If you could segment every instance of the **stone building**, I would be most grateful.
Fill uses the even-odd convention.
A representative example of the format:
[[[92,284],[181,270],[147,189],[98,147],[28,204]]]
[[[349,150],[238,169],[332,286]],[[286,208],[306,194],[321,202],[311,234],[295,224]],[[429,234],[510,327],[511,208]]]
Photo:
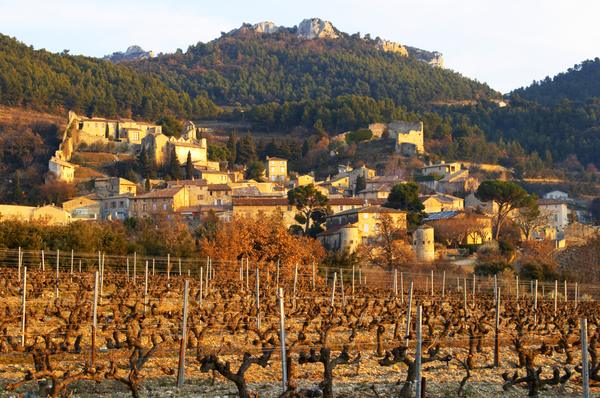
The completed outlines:
[[[192,138],[186,139],[182,137],[178,138],[172,137],[168,137],[163,134],[148,134],[141,140],[141,144],[145,146],[150,160],[155,162],[157,165],[161,165],[169,161],[173,147],[181,165],[187,162],[188,153],[190,153],[194,167],[202,165],[208,166],[207,147],[206,139],[197,140]]]
[[[123,119],[87,118],[83,116],[75,115],[74,119],[77,127],[75,133],[77,143],[84,142],[90,144],[100,139],[119,141],[135,144],[140,144],[142,139],[148,134],[162,134],[162,127],[151,123],[142,122],[138,122],[131,119]]]
[[[422,225],[412,231],[411,235],[412,239],[412,248],[416,255],[417,261],[427,261],[427,262],[435,260],[434,235],[434,228],[428,225]]]
[[[437,194],[433,195],[418,195],[421,201],[425,207],[425,212],[430,213],[444,212],[447,211],[464,210],[464,199],[448,195],[442,194]]]
[[[406,212],[404,211],[377,206],[366,205],[356,209],[352,209],[328,216],[326,219],[326,230],[317,235],[317,239],[321,242],[324,247],[331,250],[340,250],[347,247],[352,251],[360,244],[368,244],[370,239],[378,239],[380,233],[381,215],[386,214],[390,215],[394,221],[400,223],[406,230]]]
[[[66,161],[53,156],[49,162],[49,171],[59,180],[69,182],[73,182],[74,178],[75,165],[70,163]]]
[[[0,220],[3,220],[13,218],[25,221],[41,220],[46,222],[50,225],[55,225],[64,226],[70,223],[71,219],[68,211],[53,205],[47,205],[39,207],[8,205],[0,205]]]
[[[416,157],[417,156],[424,153],[424,143],[423,122],[409,122],[396,121],[389,123],[387,127],[391,137],[396,141],[395,149],[396,153],[402,156]]]
[[[274,157],[269,158],[268,155],[264,164],[265,168],[265,176],[271,181],[275,181],[282,182],[286,180],[287,176],[287,160],[282,158]]]
[[[71,222],[78,221],[88,221],[99,220],[101,217],[101,206],[99,202],[88,198],[84,196],[80,197],[77,197],[63,203],[62,208],[69,212]]]
[[[130,198],[130,213],[132,217],[140,218],[149,217],[155,214],[160,213],[168,215],[177,211],[180,207],[189,206],[189,194],[187,188],[183,187],[168,188],[159,190],[142,195]]]
[[[130,199],[135,196],[129,193],[124,193],[116,195],[102,198],[101,203],[101,213],[102,219],[109,220],[123,219],[129,217]]]
[[[131,194],[135,195],[137,192],[137,184],[125,179],[117,177],[109,177],[105,178],[98,178],[94,180],[94,192],[99,195],[104,196],[114,196],[124,194]]]

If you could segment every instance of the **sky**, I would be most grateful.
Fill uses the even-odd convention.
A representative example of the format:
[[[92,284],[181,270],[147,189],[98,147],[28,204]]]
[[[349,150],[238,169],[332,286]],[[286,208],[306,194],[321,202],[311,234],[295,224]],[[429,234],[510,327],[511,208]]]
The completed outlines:
[[[499,1],[479,0],[424,0],[416,1],[392,0],[388,1],[376,0],[279,1],[265,0],[248,1],[164,0],[108,0],[98,1],[76,0],[0,0],[0,32],[35,48],[59,53],[68,48],[71,54],[101,57],[136,44],[155,53],[173,53],[179,48],[185,52],[189,45],[210,41],[246,22],[252,24],[265,21],[288,27],[298,25],[304,18],[320,18],[330,22],[341,32],[365,34],[430,51],[443,53],[445,67],[482,82],[503,93],[558,74],[585,60],[600,57],[600,27],[596,21],[600,11],[600,1],[510,0]]]

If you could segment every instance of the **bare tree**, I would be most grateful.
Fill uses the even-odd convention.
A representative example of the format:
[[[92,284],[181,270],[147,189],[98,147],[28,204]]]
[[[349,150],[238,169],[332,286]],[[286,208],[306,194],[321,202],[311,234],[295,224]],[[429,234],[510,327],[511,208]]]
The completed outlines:
[[[513,220],[518,226],[524,236],[526,241],[530,239],[532,234],[538,229],[548,226],[553,216],[551,211],[544,209],[539,210],[538,205],[534,207],[524,207],[517,210],[514,215]]]

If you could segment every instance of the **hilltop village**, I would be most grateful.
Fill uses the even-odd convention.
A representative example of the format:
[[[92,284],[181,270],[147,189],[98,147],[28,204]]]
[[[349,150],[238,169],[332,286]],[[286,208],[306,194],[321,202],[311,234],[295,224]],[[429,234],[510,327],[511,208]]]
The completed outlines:
[[[337,165],[337,174],[318,180],[312,172],[302,175],[288,170],[289,158],[266,155],[264,160],[244,165],[229,165],[226,159],[210,160],[209,147],[202,133],[211,129],[197,127],[192,121],[185,122],[178,137],[164,134],[161,125],[125,119],[89,118],[70,112],[62,143],[50,161],[47,182],[62,181],[87,187],[83,195],[57,205],[38,207],[0,205],[2,218],[14,216],[22,219],[47,218],[60,225],[83,221],[138,219],[162,217],[170,219],[179,218],[193,230],[210,218],[226,223],[237,217],[253,217],[275,213],[290,231],[313,236],[328,250],[352,252],[381,241],[391,228],[407,250],[411,251],[417,261],[426,262],[457,253],[458,246],[482,244],[494,238],[494,219],[498,217],[498,203],[480,201],[475,194],[482,181],[473,177],[463,163],[438,161],[428,162],[424,147],[423,123],[395,121],[387,124],[377,123],[357,132],[348,132],[331,138],[332,148],[348,148],[350,140],[367,132],[362,141],[381,141],[387,143],[389,152],[407,164],[418,164],[411,174],[382,172],[365,166],[352,167],[349,163]],[[597,234],[594,228],[584,225],[590,214],[561,191],[549,192],[536,202],[544,213],[543,221],[527,231],[525,239],[551,240],[555,249],[579,242]],[[101,153],[115,153],[114,157],[136,157],[138,172],[128,174],[129,179],[101,175],[87,176],[77,171],[85,168],[76,164],[86,148]],[[416,224],[409,209],[390,205],[390,195],[396,186],[414,189],[423,208],[414,210],[421,215]],[[294,192],[308,192],[307,196],[322,198],[321,204],[312,208],[292,199]],[[161,179],[157,172],[151,178],[140,163],[145,162],[160,171],[174,166],[180,171],[171,171],[172,177]],[[441,238],[451,245],[447,246],[436,243]]]

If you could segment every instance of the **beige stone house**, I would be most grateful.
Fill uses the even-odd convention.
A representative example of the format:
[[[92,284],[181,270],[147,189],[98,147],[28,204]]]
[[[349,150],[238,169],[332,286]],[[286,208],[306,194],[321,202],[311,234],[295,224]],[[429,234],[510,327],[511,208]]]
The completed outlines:
[[[126,194],[131,194],[135,195],[137,192],[137,184],[128,180],[122,178],[116,177],[110,177],[106,178],[98,178],[94,180],[94,192],[102,196],[112,196]]]
[[[421,201],[425,207],[425,212],[430,213],[445,212],[447,211],[464,210],[464,199],[456,197],[450,195],[440,194],[435,194],[433,195],[418,195]]]
[[[69,182],[73,182],[74,178],[75,165],[59,158],[52,156],[49,162],[49,171],[55,175],[58,180]]]
[[[80,197],[77,197],[63,203],[62,207],[69,212],[71,222],[78,221],[90,221],[102,219],[101,212],[101,205],[98,201],[92,200],[84,196]]]
[[[190,199],[187,187],[180,187],[168,188],[159,190],[142,195],[130,198],[130,213],[132,217],[140,218],[149,217],[158,213],[170,215],[177,211],[181,206],[189,206]]]
[[[268,155],[265,162],[265,175],[269,181],[278,182],[282,182],[286,180],[288,176],[287,171],[287,160],[282,158],[274,157],[269,158]]]
[[[0,218],[1,220],[13,218],[25,221],[39,220],[43,220],[47,221],[49,225],[55,225],[64,226],[70,223],[71,219],[68,211],[53,205],[47,205],[39,207],[8,205],[0,205]]]

